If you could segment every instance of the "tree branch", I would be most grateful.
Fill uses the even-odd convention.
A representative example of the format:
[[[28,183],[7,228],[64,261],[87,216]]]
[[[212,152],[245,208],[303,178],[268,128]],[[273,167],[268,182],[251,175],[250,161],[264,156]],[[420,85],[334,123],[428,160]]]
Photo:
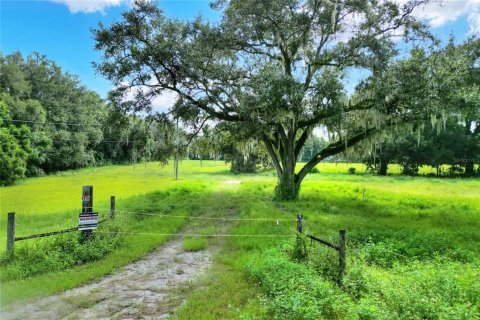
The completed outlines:
[[[277,174],[279,178],[283,175],[283,171],[280,164],[277,156],[274,150],[271,142],[268,137],[264,134],[262,135],[262,139],[266,147],[269,154],[272,159],[273,164],[277,172]]]
[[[302,134],[298,140],[297,141],[295,147],[295,159],[297,159],[304,145],[311,133],[311,127],[306,127],[308,128],[305,128]]]
[[[311,170],[314,167],[324,159],[328,157],[339,153],[345,150],[345,140],[340,140],[336,142],[331,144],[322,150],[318,153],[306,164],[304,166],[297,175],[297,179],[296,183],[299,184]],[[377,128],[371,128],[366,130],[347,139],[347,145],[351,146],[363,140],[369,136],[374,132],[378,130]]]
[[[184,147],[188,147],[193,140],[198,134],[203,127],[205,125],[206,121],[210,119],[209,115],[208,117],[205,118],[201,124],[197,129],[192,135],[189,140],[184,146]]]
[[[331,108],[322,110],[316,115],[310,119],[304,120],[298,122],[298,127],[301,128],[317,124],[320,120],[332,117],[341,113],[342,112],[349,112],[357,110],[366,110],[374,106],[367,103],[371,100],[365,100],[361,103],[355,104],[339,110],[338,108]]]

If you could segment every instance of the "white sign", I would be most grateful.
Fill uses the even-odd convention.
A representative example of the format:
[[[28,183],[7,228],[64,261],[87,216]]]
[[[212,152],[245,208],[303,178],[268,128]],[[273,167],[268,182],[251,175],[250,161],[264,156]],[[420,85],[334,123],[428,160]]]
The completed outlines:
[[[78,230],[93,230],[97,228],[98,224],[98,213],[81,213],[79,216]]]

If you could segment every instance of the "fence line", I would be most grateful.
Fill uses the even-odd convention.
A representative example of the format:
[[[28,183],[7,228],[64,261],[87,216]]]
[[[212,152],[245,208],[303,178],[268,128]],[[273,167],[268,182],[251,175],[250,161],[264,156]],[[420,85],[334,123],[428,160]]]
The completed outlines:
[[[115,204],[115,196],[111,196],[110,201],[110,213],[109,218],[93,223],[80,225],[76,227],[56,231],[25,236],[15,237],[15,212],[8,213],[7,237],[7,257],[13,256],[14,246],[15,241],[46,237],[69,232],[82,231],[87,238],[91,237],[92,228],[95,229],[98,224],[115,219],[116,213],[123,213],[170,218],[229,221],[266,221],[279,223],[279,221],[297,221],[296,230],[290,234],[211,234],[189,233],[167,233],[145,232],[132,232],[95,230],[96,234],[126,235],[160,236],[195,237],[233,237],[244,238],[272,238],[291,237],[297,235],[297,239],[303,242],[302,235],[337,251],[339,256],[339,284],[342,285],[346,267],[346,259],[345,230],[339,229],[339,239],[338,243],[333,243],[329,241],[321,239],[311,234],[309,228],[304,222],[302,214],[297,214],[296,219],[286,218],[239,218],[209,217],[178,215],[160,214],[145,212],[126,211],[124,210],[116,211]],[[84,186],[82,196],[82,212],[89,213],[86,208],[91,210],[93,198],[93,186]],[[95,222],[99,218],[96,212],[96,217]]]
[[[125,211],[119,210],[121,211],[115,210],[116,213],[122,213],[137,214],[142,215],[163,217],[191,219],[206,220],[231,221],[260,221],[275,222],[296,221],[296,219],[291,219],[281,218],[277,219],[261,218],[222,218],[208,217],[186,216],[172,215],[158,214],[154,214],[143,212]],[[45,237],[68,232],[77,231],[77,227],[56,231],[48,232],[34,235],[24,236],[15,237],[15,241],[25,240],[29,239]],[[99,211],[99,214],[103,214],[106,215],[111,213],[111,211],[107,211],[107,209],[102,209],[106,211]],[[35,231],[30,228],[21,230],[25,232]],[[107,220],[102,220],[98,222],[101,224]]]
[[[310,239],[318,242],[337,251],[339,256],[339,282],[338,280],[339,285],[343,285],[343,278],[345,274],[346,264],[346,241],[345,237],[346,231],[343,229],[339,229],[339,240],[338,244],[332,243],[328,241],[319,238],[313,235],[308,232],[305,236]],[[297,214],[297,234],[300,240],[303,231],[305,231],[303,218],[303,214]]]
[[[15,226],[16,231],[17,229],[23,233],[30,232],[35,232],[35,230],[33,228],[29,227]],[[107,209],[103,209],[106,211],[98,211],[99,215],[107,215],[111,214],[111,210]],[[58,228],[63,227],[57,223],[54,225],[48,227],[52,227]],[[70,219],[65,218],[58,222],[70,222]],[[106,221],[108,219],[104,219],[104,220],[99,221],[99,223],[102,223]],[[59,232],[57,231],[52,231],[52,234],[54,232]],[[22,237],[27,237],[25,236],[19,236]],[[51,233],[51,232],[45,232],[47,233]],[[16,219],[18,218],[17,216]],[[20,221],[21,223],[21,218]]]
[[[79,231],[78,226],[76,227],[70,228],[57,231],[43,233],[26,236],[15,237],[14,240],[17,241],[32,239],[46,237],[69,232]],[[104,219],[99,221],[98,220],[98,224],[102,224],[110,219]]]
[[[15,242],[17,241],[40,238],[66,233],[78,231],[82,231],[84,234],[90,234],[91,230],[85,228],[81,228],[80,224],[76,227],[49,232],[30,235],[25,236],[15,237],[15,222],[16,218],[15,216],[15,212],[8,212],[7,231],[7,256],[9,257],[13,256]],[[115,196],[110,196],[110,213],[109,217],[96,222],[95,226],[104,222],[115,219]],[[87,208],[91,209],[91,204],[86,206],[84,199],[85,194],[82,193],[82,212],[90,213],[83,209]],[[84,186],[84,193],[86,187],[93,189],[93,186]],[[98,211],[97,214],[97,219],[98,217]]]
[[[141,215],[156,216],[160,217],[183,218],[188,219],[211,220],[234,221],[269,221],[273,222],[282,221],[296,221],[296,219],[290,219],[280,218],[276,219],[268,218],[221,218],[209,217],[187,216],[170,215],[162,214],[156,214],[144,212],[132,212],[122,211],[118,211],[116,212],[123,213],[128,213]]]
[[[162,236],[174,236],[197,237],[292,237],[295,233],[289,234],[237,234],[239,235],[233,234],[200,234],[190,233],[186,234],[178,233],[153,233],[131,232],[118,232],[100,231],[96,230],[95,233],[102,234],[116,234],[139,235]]]

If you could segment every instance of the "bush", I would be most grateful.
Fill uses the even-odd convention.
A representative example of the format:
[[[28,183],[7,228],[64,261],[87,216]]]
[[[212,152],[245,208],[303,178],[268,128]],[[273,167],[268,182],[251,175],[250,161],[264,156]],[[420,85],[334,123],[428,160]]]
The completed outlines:
[[[291,261],[290,257],[296,247],[294,243],[281,249],[271,249],[253,258],[244,268],[248,277],[259,286],[268,299],[264,302],[273,319],[384,319],[476,319],[480,317],[479,299],[480,295],[479,268],[478,261],[469,263],[457,262],[442,258],[434,258],[429,261],[406,260],[402,263],[398,262],[396,255],[388,246],[382,247],[378,254],[393,257],[394,262],[388,270],[370,266],[360,257],[354,255],[349,258],[347,271],[341,288],[337,287],[329,276],[325,277],[324,271],[328,273],[337,267],[335,255],[320,255],[321,264],[330,265],[316,272],[308,263]],[[319,252],[310,254],[311,258],[319,256]]]
[[[115,233],[120,230],[115,225],[108,226],[102,225],[107,228],[108,233],[94,233],[92,239],[86,241],[82,241],[82,233],[69,233],[39,240],[33,240],[20,246],[15,249],[14,257],[8,260],[4,255],[0,260],[0,265],[3,269],[0,278],[2,280],[18,280],[27,278],[32,276],[49,272],[65,270],[74,266],[101,259],[106,255],[122,245],[122,238]]]
[[[20,130],[12,126],[8,128],[0,128],[0,178],[0,185],[10,185],[14,183],[18,180],[25,177],[25,173],[27,168],[28,151],[30,150],[29,140],[24,144],[17,140],[17,135],[30,133],[29,132],[28,128],[24,127]]]
[[[354,167],[350,167],[348,170],[349,174],[355,174],[356,172],[356,168]]]
[[[310,170],[311,175],[312,174],[316,174],[320,172],[318,168],[316,166],[314,167]]]
[[[258,284],[269,299],[265,302],[268,309],[274,319],[296,319],[300,320],[321,319],[336,319],[340,318],[349,319],[354,319],[354,315],[348,310],[354,307],[351,300],[347,295],[343,294],[333,285],[329,282],[325,280],[304,264],[290,261],[287,254],[276,249],[272,249],[245,266],[245,270],[250,279]]]
[[[402,166],[402,173],[405,175],[411,176],[415,176],[418,175],[419,167],[417,164],[408,163],[404,163]]]

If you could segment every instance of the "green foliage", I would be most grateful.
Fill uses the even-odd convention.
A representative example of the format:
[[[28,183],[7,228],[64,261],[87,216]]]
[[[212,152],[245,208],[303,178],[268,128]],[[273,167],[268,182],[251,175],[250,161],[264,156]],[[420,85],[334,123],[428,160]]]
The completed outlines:
[[[217,1],[211,5],[222,14],[217,24],[211,24],[199,17],[190,21],[182,21],[168,18],[155,2],[139,1],[126,12],[121,20],[107,27],[101,23],[95,31],[96,49],[102,52],[102,59],[96,66],[97,71],[113,82],[115,87],[110,96],[124,111],[148,111],[152,110],[151,101],[161,92],[170,91],[178,95],[178,103],[170,110],[178,117],[199,122],[211,117],[222,124],[232,125],[246,137],[264,143],[282,185],[277,191],[276,198],[289,200],[297,197],[300,185],[313,166],[328,157],[337,155],[387,124],[387,118],[401,121],[406,113],[403,100],[397,102],[393,108],[385,109],[383,105],[370,103],[370,96],[358,94],[352,106],[347,100],[342,79],[349,68],[369,69],[375,76],[382,75],[395,55],[395,30],[401,30],[407,39],[428,36],[425,26],[417,21],[412,12],[427,1],[412,1],[402,4],[372,0],[359,3],[270,0],[260,2],[253,0]],[[318,140],[306,143],[317,124],[322,124],[335,136],[331,144]],[[296,176],[295,186],[290,185],[298,158],[310,161]],[[252,170],[250,164],[240,163],[236,168]],[[338,17],[368,17],[360,21]],[[378,103],[384,101],[387,96],[383,91]],[[416,109],[424,108],[423,104],[416,104]],[[143,83],[149,83],[146,91]],[[374,109],[371,113],[362,111]]]
[[[343,294],[331,283],[322,278],[311,269],[303,264],[294,262],[289,260],[286,254],[273,249],[264,253],[261,257],[254,257],[251,262],[245,266],[245,270],[252,282],[257,283],[269,298],[266,303],[270,314],[276,319],[328,319],[337,318],[352,319],[353,313],[349,312],[353,305],[352,301],[347,296]]]
[[[328,143],[324,138],[313,135],[311,135],[307,140],[305,144],[302,149],[299,159],[300,162],[306,162],[313,158],[316,155],[328,145]]]
[[[457,117],[450,117],[445,120],[444,127],[440,132],[434,128],[429,128],[430,124],[425,123],[423,131],[413,132],[408,132],[403,135],[395,137],[387,137],[383,142],[375,144],[374,150],[366,150],[369,154],[365,159],[365,163],[369,166],[371,172],[378,172],[379,175],[386,175],[388,164],[394,163],[402,166],[402,173],[411,176],[417,175],[421,166],[429,165],[435,168],[437,176],[444,175],[457,175],[464,172],[470,167],[470,172],[468,176],[474,175],[474,163],[480,161],[477,155],[480,147],[480,140],[477,139],[476,135],[471,129],[467,129],[465,123],[459,123]],[[450,165],[449,170],[442,170],[443,165]],[[420,126],[417,130],[421,130]]]
[[[81,241],[82,234],[78,233],[72,233],[64,235],[54,236],[49,239],[32,241],[19,247],[15,252],[13,258],[7,259],[4,255],[0,262],[0,266],[3,270],[0,280],[5,281],[19,280],[46,273],[60,271],[90,262],[102,259],[108,254],[122,245],[123,238],[117,233],[121,231],[117,225],[110,225],[104,228],[102,225],[99,230],[107,233],[96,233],[87,241]]]
[[[260,141],[250,138],[236,126],[232,125],[219,125],[214,132],[217,137],[217,143],[219,144],[219,148],[224,160],[228,163],[231,163],[231,172],[236,174],[243,173],[254,173],[260,170],[266,170],[271,168],[271,162],[264,145]]]
[[[28,133],[17,133],[13,138],[20,144],[29,139],[30,143],[26,165],[13,163],[19,163],[19,158],[13,150],[13,140],[9,138],[8,147],[12,156],[4,156],[10,167],[23,168],[20,170],[12,170],[10,176],[5,175],[3,183],[12,183],[25,176],[38,176],[57,171],[114,163],[137,162],[154,158],[166,162],[171,153],[166,137],[165,128],[159,119],[153,118],[146,119],[124,113],[114,104],[107,104],[94,92],[86,89],[75,76],[63,71],[56,63],[37,53],[32,54],[25,58],[19,52],[2,57],[0,64],[0,101],[3,109],[8,109],[8,117],[2,112],[2,128],[14,127],[19,128],[24,126],[30,129]]]
[[[13,127],[8,128],[0,128],[0,185],[8,185],[12,184],[17,180],[25,176],[28,153],[19,144],[14,133],[20,132]]]
[[[27,138],[32,142],[28,155],[26,171],[27,175],[41,175],[46,172],[76,168],[95,164],[95,147],[102,139],[101,125],[105,108],[99,96],[95,93],[84,88],[75,76],[63,72],[58,65],[37,53],[31,55],[24,59],[20,53],[13,53],[2,59],[0,65],[0,99],[10,109],[11,117],[3,124],[18,127],[27,126],[31,132],[22,136],[17,136],[18,140]],[[18,175],[14,180],[22,177]]]
[[[0,180],[0,185],[8,185],[12,184],[19,179],[24,177],[27,170],[27,161],[32,148],[31,147],[29,136],[30,136],[30,129],[25,125],[17,127],[5,124],[11,119],[11,111],[7,105],[7,104],[0,100]]]
[[[349,167],[348,172],[350,174],[355,174],[356,172],[356,168],[354,167]]]
[[[273,202],[270,195],[276,183],[273,171],[259,175],[236,175],[241,184],[230,185],[222,182],[232,178],[223,162],[204,161],[201,168],[199,161],[184,161],[185,180],[172,180],[171,167],[158,168],[158,163],[150,163],[144,168],[120,166],[66,172],[56,176],[25,180],[24,184],[1,189],[1,201],[6,211],[23,206],[22,215],[16,210],[19,235],[30,234],[29,230],[50,231],[53,225],[70,226],[76,214],[78,185],[85,180],[92,181],[96,187],[97,206],[107,208],[109,194],[117,194],[118,223],[121,230],[149,233],[176,233],[184,221],[153,216],[159,214],[226,217],[227,212],[231,217],[274,220],[234,221],[225,233],[240,236],[211,239],[222,243],[209,274],[196,285],[189,285],[184,289],[189,297],[174,316],[183,319],[199,318],[248,319],[351,319],[475,319],[479,317],[479,299],[480,295],[478,237],[479,220],[478,195],[479,181],[475,179],[437,179],[399,176],[399,165],[391,165],[392,175],[381,177],[366,174],[348,175],[349,166],[363,172],[361,165],[342,163],[319,164],[322,174],[309,175],[303,185],[301,201],[289,202]],[[2,281],[2,299],[12,300],[64,290],[101,276],[119,266],[137,259],[168,238],[125,234],[121,245],[100,259],[56,273],[49,272],[18,281]],[[338,229],[347,229],[347,270],[342,287],[338,287],[338,256],[336,251],[314,242],[298,246],[295,240],[295,217],[296,213],[303,213],[306,231],[330,242],[338,242]],[[307,259],[297,259],[296,248],[306,248]],[[30,247],[26,240],[16,243],[17,254],[23,246]],[[53,256],[43,258],[55,267],[57,259]],[[36,198],[39,186],[50,192]],[[276,237],[244,237],[253,234],[262,235],[272,234]],[[3,264],[0,271],[2,275],[11,271]],[[153,215],[128,214],[135,211]]]
[[[320,173],[320,171],[316,165],[315,167],[313,167],[310,171],[311,174],[315,174]]]
[[[291,258],[295,261],[302,261],[307,259],[308,255],[308,253],[305,239],[299,236],[297,236],[294,247],[291,251],[290,254]]]

